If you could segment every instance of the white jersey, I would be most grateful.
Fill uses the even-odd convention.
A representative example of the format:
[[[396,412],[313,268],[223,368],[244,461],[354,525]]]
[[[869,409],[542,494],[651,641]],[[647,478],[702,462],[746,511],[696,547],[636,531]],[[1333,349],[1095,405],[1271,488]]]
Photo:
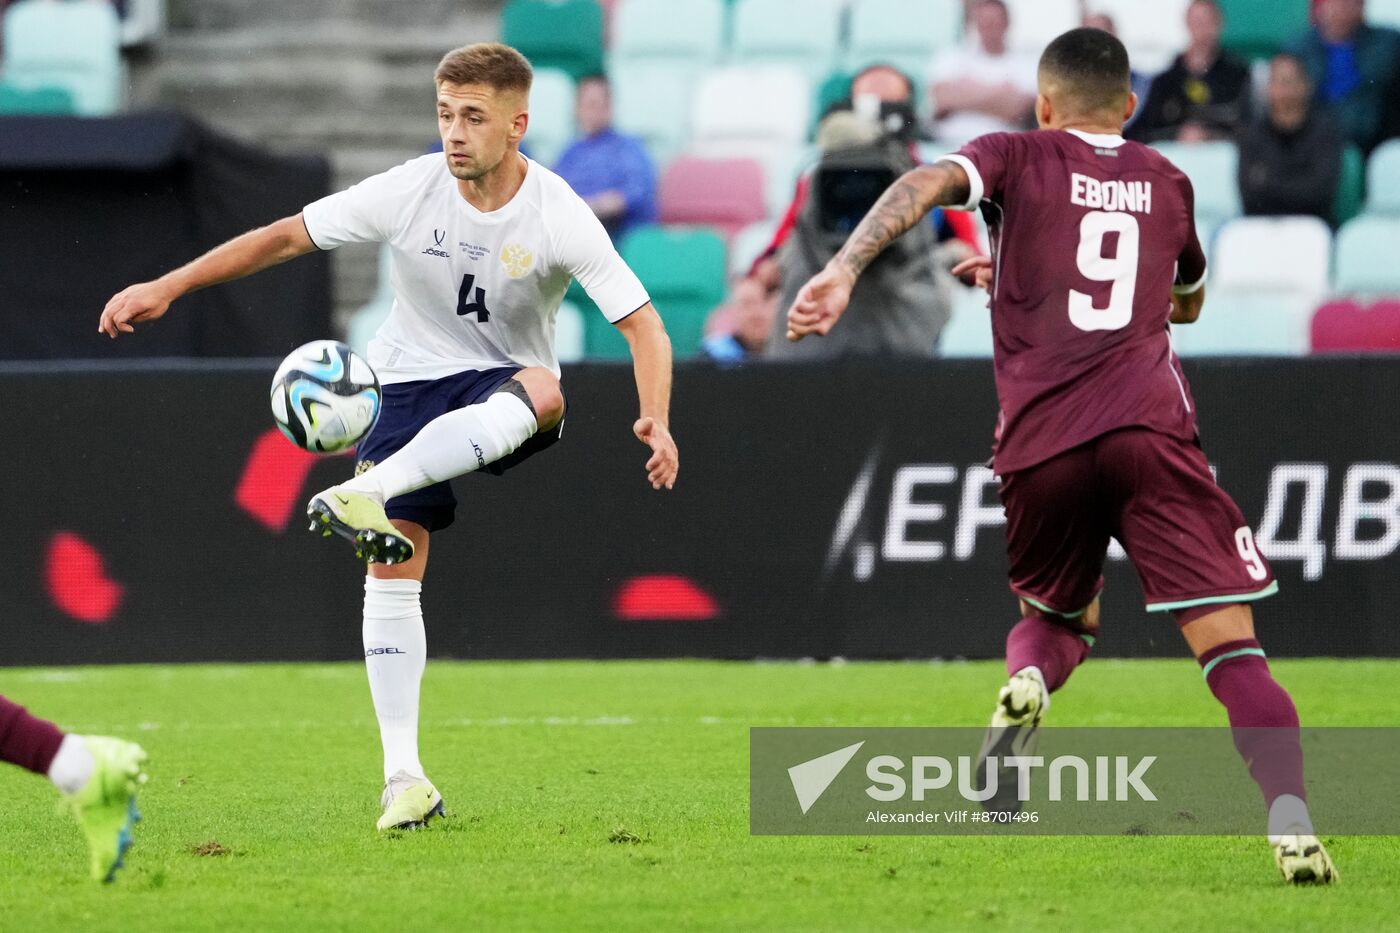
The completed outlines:
[[[441,152],[419,157],[306,206],[302,214],[311,239],[321,250],[358,242],[385,242],[391,249],[392,311],[369,346],[369,361],[384,384],[439,378],[460,372],[508,366],[541,367],[560,375],[554,345],[555,319],[571,278],[577,279],[610,322],[617,322],[649,302],[646,291],[615,250],[605,230],[586,203],[560,177],[530,159],[522,187],[508,203],[493,212],[481,212],[462,196]]]

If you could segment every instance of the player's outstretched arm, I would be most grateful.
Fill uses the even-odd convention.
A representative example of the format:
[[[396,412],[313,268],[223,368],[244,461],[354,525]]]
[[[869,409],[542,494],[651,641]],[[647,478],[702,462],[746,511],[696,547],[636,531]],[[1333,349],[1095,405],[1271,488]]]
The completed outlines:
[[[679,464],[677,447],[669,431],[669,408],[672,374],[672,355],[671,344],[661,319],[652,304],[648,303],[616,324],[628,343],[633,359],[640,404],[640,415],[634,426],[635,435],[653,451],[646,465],[649,481],[654,489],[673,489],[678,474]]]
[[[905,173],[881,196],[835,256],[801,289],[788,313],[788,340],[797,341],[809,334],[826,335],[846,309],[851,292],[858,278],[875,258],[893,241],[920,222],[935,207],[964,205],[970,194],[970,183],[965,170],[953,162],[936,162]]]
[[[164,315],[173,301],[186,294],[208,286],[243,277],[317,249],[298,214],[245,233],[211,250],[195,260],[152,281],[130,286],[111,298],[102,312],[98,330],[115,339],[119,333],[132,333],[135,324],[155,320]]]

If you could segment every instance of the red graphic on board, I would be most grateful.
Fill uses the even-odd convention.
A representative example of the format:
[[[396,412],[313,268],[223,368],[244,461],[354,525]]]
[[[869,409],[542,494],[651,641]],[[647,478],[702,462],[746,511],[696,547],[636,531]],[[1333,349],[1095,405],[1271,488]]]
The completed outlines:
[[[715,619],[719,614],[719,606],[715,599],[696,583],[680,575],[658,574],[633,578],[623,583],[614,596],[613,609],[616,618],[627,621],[706,621]]]
[[[70,532],[58,532],[51,539],[46,557],[44,572],[48,594],[58,609],[78,621],[94,624],[108,623],[120,606],[124,593],[124,587],[109,577],[104,558],[98,550],[78,535]]]
[[[285,530],[294,513],[298,513],[302,504],[303,490],[308,474],[320,457],[294,445],[276,429],[271,429],[260,436],[254,445],[235,492],[235,500],[238,506],[269,530],[280,533]]]

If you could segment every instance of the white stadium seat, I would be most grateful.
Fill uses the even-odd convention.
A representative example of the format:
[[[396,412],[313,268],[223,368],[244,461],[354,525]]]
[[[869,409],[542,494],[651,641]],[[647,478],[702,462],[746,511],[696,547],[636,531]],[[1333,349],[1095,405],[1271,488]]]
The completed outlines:
[[[693,104],[692,132],[696,143],[743,142],[797,146],[804,142],[810,125],[813,102],[811,85],[799,69],[782,65],[735,65],[708,70],[701,76]]]
[[[992,356],[994,347],[988,296],[984,290],[955,285],[953,289],[953,305],[950,320],[941,333],[939,340],[939,354],[944,357],[955,358],[987,358]]]
[[[922,78],[935,52],[956,43],[962,31],[963,0],[857,0],[851,8],[849,47],[847,61],[848,70],[855,71],[877,62],[890,64],[902,70],[917,82]]]
[[[791,0],[735,0],[733,7],[731,51],[734,63],[747,64],[783,64],[800,69],[813,82],[823,79],[840,64],[842,17],[845,0],[803,0],[797,10]]]
[[[776,220],[766,220],[747,225],[734,236],[729,245],[728,264],[729,275],[733,278],[746,276],[753,263],[772,240],[776,232],[778,224]]]
[[[1173,326],[1173,341],[1179,355],[1186,357],[1216,355],[1243,356],[1302,356],[1308,352],[1310,321],[1315,302],[1312,298],[1283,291],[1262,293],[1254,289],[1224,288],[1212,287],[1200,319],[1194,324]]]
[[[533,159],[547,166],[552,166],[573,138],[575,130],[575,84],[566,72],[551,68],[542,68],[535,71],[530,97],[530,119],[525,139],[525,146]]]
[[[1064,32],[1079,26],[1081,21],[1080,0],[1007,0],[1010,23],[1009,45],[1014,50],[1037,57],[1052,40]]]
[[[578,306],[565,300],[561,305],[556,318],[555,335],[555,342],[558,361],[562,363],[574,363],[585,357],[585,323],[583,313]]]
[[[1232,142],[1183,143],[1167,142],[1158,143],[1153,146],[1186,174],[1192,183],[1195,194],[1195,208],[1197,217],[1217,225],[1238,216],[1242,213],[1238,184],[1238,150]]]
[[[1191,0],[1089,0],[1087,6],[1088,12],[1108,14],[1113,20],[1118,35],[1128,49],[1134,70],[1155,75],[1167,68],[1174,57],[1186,46],[1188,39],[1185,23],[1185,11]]]
[[[690,65],[703,66],[717,63],[723,51],[726,7],[724,0],[620,0],[613,15],[611,52],[613,63],[651,61],[680,66]]]
[[[1332,238],[1331,230],[1326,223],[1314,217],[1253,217],[1233,220],[1217,233],[1211,261],[1210,283],[1213,288],[1227,288],[1265,292],[1283,291],[1318,300],[1328,291]]]
[[[693,98],[699,74],[696,70],[654,61],[618,60],[610,73],[616,126],[622,132],[641,137],[658,168],[685,148],[689,140]]]

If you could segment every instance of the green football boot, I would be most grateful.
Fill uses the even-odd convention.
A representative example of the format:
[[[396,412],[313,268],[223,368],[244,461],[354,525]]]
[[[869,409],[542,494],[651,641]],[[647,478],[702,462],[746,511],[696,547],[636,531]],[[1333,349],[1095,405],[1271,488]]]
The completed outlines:
[[[122,865],[124,855],[132,843],[132,827],[140,818],[136,805],[137,788],[147,779],[144,770],[147,754],[139,745],[115,738],[83,736],[82,741],[95,760],[94,773],[81,790],[64,797],[80,825],[89,845],[91,875],[96,881],[111,882]]]
[[[355,547],[355,555],[362,560],[387,564],[403,563],[414,555],[413,543],[397,531],[389,520],[381,503],[367,494],[335,486],[314,496],[308,504],[307,515],[311,520],[310,531],[321,531],[323,536],[337,535],[351,542]]]
[[[378,830],[403,829],[413,830],[425,826],[430,819],[444,814],[443,798],[432,784],[426,778],[410,775],[407,771],[399,770],[386,782],[381,801],[384,811],[376,824]]]

